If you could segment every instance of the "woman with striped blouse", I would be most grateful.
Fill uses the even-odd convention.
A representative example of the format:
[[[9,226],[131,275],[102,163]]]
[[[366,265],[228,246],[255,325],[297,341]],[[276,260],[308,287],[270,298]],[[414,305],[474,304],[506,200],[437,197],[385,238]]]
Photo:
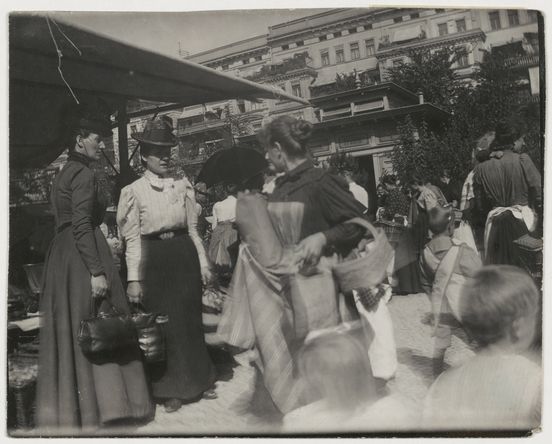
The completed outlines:
[[[164,401],[166,412],[175,412],[185,403],[204,397],[211,398],[217,397],[212,388],[215,381],[215,369],[206,348],[202,322],[202,279],[205,284],[211,279],[211,274],[203,245],[197,231],[197,214],[194,190],[188,179],[176,180],[167,177],[170,160],[170,148],[177,144],[169,121],[161,119],[154,119],[147,123],[144,132],[132,136],[141,143],[140,151],[142,162],[146,168],[144,176],[122,190],[118,208],[117,218],[121,234],[126,244],[127,294],[131,302],[141,302],[147,311],[167,314],[169,318],[166,330],[167,359],[165,363],[152,365],[149,370],[154,398]]]

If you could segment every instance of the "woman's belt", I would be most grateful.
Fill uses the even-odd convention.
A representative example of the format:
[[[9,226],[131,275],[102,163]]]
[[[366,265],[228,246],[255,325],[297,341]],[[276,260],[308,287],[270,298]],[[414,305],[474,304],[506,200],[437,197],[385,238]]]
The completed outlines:
[[[140,237],[147,240],[168,240],[177,237],[183,236],[188,234],[188,228],[182,228],[184,229],[171,230],[160,232],[143,235]]]

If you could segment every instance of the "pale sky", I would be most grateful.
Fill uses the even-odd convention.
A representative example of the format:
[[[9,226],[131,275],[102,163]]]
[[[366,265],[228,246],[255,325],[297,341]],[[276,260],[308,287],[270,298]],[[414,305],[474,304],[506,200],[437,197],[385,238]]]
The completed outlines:
[[[324,11],[324,9],[275,9],[271,10],[212,11],[200,12],[81,12],[59,13],[49,12],[50,16],[113,38],[137,46],[164,54],[174,56],[178,56],[178,42],[180,41],[182,48],[193,54],[228,44],[240,40],[267,33],[269,26]]]

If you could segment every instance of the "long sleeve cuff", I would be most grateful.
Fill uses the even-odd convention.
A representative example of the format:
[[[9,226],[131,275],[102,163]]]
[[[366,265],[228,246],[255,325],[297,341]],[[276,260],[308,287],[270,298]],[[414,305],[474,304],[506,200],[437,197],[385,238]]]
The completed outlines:
[[[365,232],[365,229],[355,224],[349,223],[343,223],[323,232],[327,240],[327,245],[348,249],[353,248],[358,244],[363,237]]]

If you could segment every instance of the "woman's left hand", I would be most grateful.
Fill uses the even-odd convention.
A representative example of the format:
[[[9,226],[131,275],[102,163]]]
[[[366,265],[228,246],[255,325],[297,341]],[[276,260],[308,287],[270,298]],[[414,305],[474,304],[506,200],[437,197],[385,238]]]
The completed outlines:
[[[322,233],[316,233],[309,236],[302,240],[299,244],[302,251],[302,256],[304,259],[304,265],[316,265],[318,262],[322,253],[322,251],[327,242],[326,236]]]
[[[209,286],[213,281],[213,274],[210,268],[208,267],[202,267],[201,269],[201,273],[202,279],[204,286]]]

